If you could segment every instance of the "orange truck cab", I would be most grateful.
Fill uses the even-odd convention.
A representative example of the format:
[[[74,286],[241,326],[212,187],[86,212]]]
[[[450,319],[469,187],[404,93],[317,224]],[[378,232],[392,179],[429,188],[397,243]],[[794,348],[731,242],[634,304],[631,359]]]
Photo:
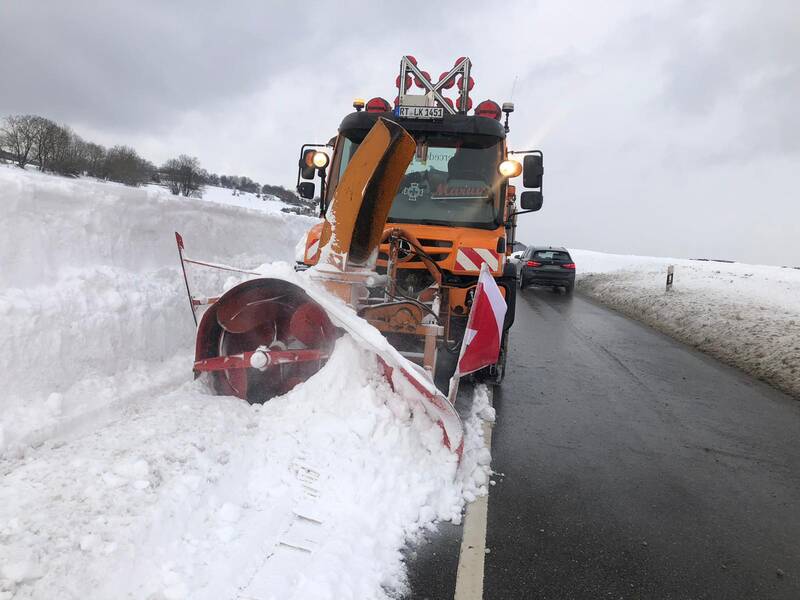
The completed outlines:
[[[470,115],[472,85],[470,58],[462,58],[434,84],[426,72],[419,70],[414,57],[404,56],[397,84],[400,92],[393,107],[383,98],[354,102],[355,111],[343,117],[336,136],[327,144],[308,144],[302,147],[298,176],[298,192],[307,199],[317,196],[313,180],[320,177],[320,216],[325,217],[336,192],[337,185],[361,142],[379,118],[389,119],[401,125],[416,141],[416,151],[392,203],[378,257],[378,273],[385,274],[393,263],[394,285],[379,292],[407,301],[426,302],[426,292],[435,281],[445,290],[436,316],[444,329],[438,341],[437,371],[448,378],[455,366],[481,265],[486,264],[505,297],[508,307],[499,362],[482,375],[497,383],[502,380],[509,331],[513,323],[517,284],[515,267],[507,260],[513,249],[517,214],[539,210],[542,204],[542,153],[538,151],[510,152],[507,146],[508,118],[514,107],[510,102],[501,107],[490,99],[480,103]],[[299,269],[317,264],[320,254],[321,223],[309,231]],[[412,358],[419,354],[419,340],[389,327],[382,328],[393,344]],[[509,178],[522,174],[525,191],[521,194],[519,211],[515,187],[509,184]],[[412,81],[427,92],[423,95],[408,94]],[[444,96],[444,90],[456,87],[456,102]],[[399,243],[390,248],[390,237],[400,235]],[[523,165],[512,158],[516,155],[523,155]]]

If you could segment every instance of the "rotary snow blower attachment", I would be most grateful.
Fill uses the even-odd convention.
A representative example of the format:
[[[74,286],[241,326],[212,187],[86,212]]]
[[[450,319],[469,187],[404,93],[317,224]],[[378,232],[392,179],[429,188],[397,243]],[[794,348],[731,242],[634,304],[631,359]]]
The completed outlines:
[[[220,394],[237,396],[252,402],[262,402],[274,396],[284,394],[319,370],[328,357],[336,338],[336,330],[324,310],[296,285],[279,279],[260,278],[242,283],[221,296],[204,314],[198,330],[194,371],[211,373],[215,390]]]
[[[390,386],[413,406],[421,409],[442,428],[444,444],[460,456],[463,449],[463,432],[459,416],[450,402],[436,387],[429,373],[400,354],[377,331],[371,330],[357,314],[382,309],[370,299],[369,289],[382,279],[375,270],[378,254],[390,208],[404,174],[415,153],[416,145],[413,138],[397,123],[381,118],[374,125],[359,147],[343,174],[331,203],[330,216],[322,223],[320,260],[315,268],[285,279],[261,277],[256,273],[186,258],[181,235],[175,234],[193,314],[201,305],[208,305],[198,324],[194,367],[195,377],[207,372],[217,393],[237,396],[252,403],[260,403],[287,392],[305,381],[325,365],[338,336],[347,331],[362,347],[374,352]],[[217,268],[257,276],[234,287],[218,298],[199,299],[192,296],[185,271],[185,263]],[[401,309],[393,301],[389,311]]]

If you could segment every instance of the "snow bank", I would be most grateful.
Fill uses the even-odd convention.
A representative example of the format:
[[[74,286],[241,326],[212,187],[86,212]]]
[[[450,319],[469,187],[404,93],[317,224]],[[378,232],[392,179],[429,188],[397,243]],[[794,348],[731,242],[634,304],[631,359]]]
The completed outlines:
[[[635,256],[614,255],[581,250],[570,250],[578,266],[577,289],[590,296],[782,389],[800,399],[800,270],[780,267]],[[675,265],[674,287],[670,293],[664,292],[667,265]]]
[[[480,436],[480,415],[491,419],[491,408],[479,400],[467,425],[465,459],[459,472],[455,456],[441,445],[441,430],[425,418],[412,418],[407,407],[385,382],[373,354],[363,351],[347,336],[340,340],[329,363],[304,385],[264,405],[250,405],[232,398],[211,396],[200,382],[191,382],[164,396],[139,401],[127,408],[124,417],[89,436],[28,451],[22,460],[0,464],[5,476],[0,493],[0,597],[29,598],[186,598],[385,599],[403,591],[405,579],[401,547],[440,519],[460,520],[464,498],[485,492],[490,459]]]
[[[274,211],[249,210],[221,203],[225,198],[214,196],[216,201],[204,201],[173,196],[160,187],[132,188],[124,185],[87,179],[71,179],[5,166],[0,168],[0,196],[4,204],[0,217],[0,259],[4,268],[0,272],[0,288],[48,285],[76,268],[100,265],[140,272],[176,266],[176,253],[173,232],[177,230],[184,235],[189,251],[195,249],[207,257],[235,262],[240,259],[255,261],[269,257],[275,260],[293,260],[292,251],[300,234],[317,221]]]
[[[50,436],[57,428],[149,390],[183,380],[193,344],[194,329],[177,257],[173,231],[182,232],[189,254],[251,267],[269,260],[293,260],[293,245],[314,220],[274,211],[258,211],[173,196],[161,188],[132,188],[117,184],[52,176],[0,165],[0,266],[0,450],[21,440],[36,441]],[[210,291],[218,289],[218,276],[199,270],[191,276]]]
[[[326,366],[304,384],[262,406],[211,395],[203,382],[190,380],[194,330],[177,261],[172,231],[182,231],[190,255],[252,268],[269,260],[291,260],[296,240],[315,220],[174,198],[161,191],[55,177],[0,167],[0,196],[6,204],[0,224],[0,390],[0,600],[146,598],[155,600],[241,598],[386,600],[405,591],[402,547],[443,518],[459,522],[464,502],[486,493],[491,458],[482,438],[482,422],[494,417],[485,389],[479,388],[466,424],[462,464],[442,444],[442,430],[424,415],[416,415],[390,387],[363,341],[378,345],[387,343],[372,327],[353,327],[360,341],[344,335]],[[212,293],[236,283],[236,278],[193,272],[201,293]],[[288,262],[259,266],[259,270],[295,276]]]

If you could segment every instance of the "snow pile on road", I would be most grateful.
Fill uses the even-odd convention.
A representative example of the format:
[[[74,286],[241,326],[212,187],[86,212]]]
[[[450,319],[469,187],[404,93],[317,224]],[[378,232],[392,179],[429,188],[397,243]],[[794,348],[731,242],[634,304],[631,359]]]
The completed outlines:
[[[590,296],[782,389],[800,399],[800,270],[771,266],[608,254],[581,250],[570,250],[578,268],[577,289]],[[674,285],[671,292],[665,291],[667,265],[675,265]]]
[[[479,415],[492,409],[479,402],[468,423],[465,460],[459,470],[455,456],[441,444],[441,430],[427,418],[412,418],[407,405],[391,390],[371,353],[364,352],[347,335],[340,340],[328,364],[304,385],[262,406],[211,395],[200,382],[188,382],[170,393],[132,403],[110,426],[65,443],[50,443],[26,453],[24,459],[0,463],[5,478],[0,494],[0,598],[129,598],[200,599],[239,598],[355,599],[388,598],[403,590],[405,578],[400,548],[439,519],[459,520],[465,494],[485,493],[489,456],[481,440]]]
[[[0,474],[0,600],[142,598],[155,600],[240,598],[257,599],[388,599],[405,590],[402,547],[443,518],[459,522],[464,502],[486,493],[491,458],[481,435],[482,421],[494,418],[484,391],[480,390],[466,424],[462,464],[442,445],[442,430],[424,415],[416,414],[390,387],[372,355],[348,335],[340,339],[328,364],[304,384],[262,406],[211,395],[203,381],[191,381],[194,330],[174,245],[173,231],[182,232],[189,255],[277,274],[295,275],[288,262],[263,265],[265,259],[290,261],[298,237],[317,220],[176,198],[159,189],[138,189],[86,180],[74,180],[0,167],[0,197],[5,203],[0,226]],[[235,285],[237,278],[198,270],[190,275],[203,295]],[[363,321],[352,330],[375,345],[386,340]]]
[[[291,261],[297,240],[316,220],[275,212],[269,213],[175,197],[160,188],[134,188],[86,179],[69,179],[0,165],[0,265],[0,451],[18,443],[39,441],[110,405],[183,380],[193,345],[194,329],[178,261],[173,231],[182,232],[189,251],[197,251],[204,257],[253,267],[269,259]],[[218,289],[219,277],[199,270],[191,275],[212,290]]]

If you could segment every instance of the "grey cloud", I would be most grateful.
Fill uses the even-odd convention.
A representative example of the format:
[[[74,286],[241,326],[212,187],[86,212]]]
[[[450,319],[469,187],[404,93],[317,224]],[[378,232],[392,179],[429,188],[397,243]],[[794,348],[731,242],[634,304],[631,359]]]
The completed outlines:
[[[296,15],[291,11],[280,12],[280,21],[260,3],[246,15],[226,10],[223,3],[180,2],[25,2],[13,0],[0,6],[0,21],[4,23],[0,46],[0,81],[11,82],[0,97],[0,112],[35,112],[74,122],[86,122],[97,128],[135,129],[144,127],[158,129],[182,111],[214,103],[258,88],[267,77],[288,66],[280,58],[294,54],[301,42],[288,25]]]
[[[206,169],[243,173],[259,180],[291,185],[300,144],[328,139],[356,96],[393,98],[400,55],[411,53],[435,76],[459,55],[469,55],[475,63],[476,99],[507,100],[518,74],[510,142],[515,148],[541,143],[547,164],[545,210],[521,220],[521,240],[636,253],[718,255],[761,261],[768,244],[783,243],[789,261],[800,262],[800,241],[788,234],[773,240],[765,233],[774,223],[747,238],[753,220],[748,210],[756,194],[784,222],[800,221],[800,206],[787,196],[800,185],[795,165],[800,137],[798,57],[800,53],[800,4],[793,0],[704,2],[673,0],[650,4],[632,0],[600,4],[590,0],[528,2],[511,0],[498,7],[477,0],[454,3],[413,0],[397,3],[133,0],[0,0],[0,115],[30,111],[63,121],[103,143],[130,143],[155,163],[182,152],[199,156]],[[744,160],[758,165],[762,178],[742,166]]]
[[[796,107],[800,96],[800,6],[795,2],[777,2],[723,5],[696,17],[714,21],[715,28],[693,27],[690,19],[680,30],[673,46],[675,52],[665,66],[666,82],[661,99],[669,109],[677,111],[687,118],[708,118],[715,110],[737,114],[737,124],[721,148],[710,150],[709,161],[716,162],[749,158],[754,152],[777,154],[800,152],[800,118]]]
[[[131,2],[106,1],[6,0],[0,6],[3,34],[0,38],[0,82],[7,82],[0,97],[0,113],[33,112],[98,129],[108,128],[120,131],[158,131],[186,111],[211,109],[264,88],[269,81],[284,73],[301,68],[312,79],[322,71],[338,67],[329,60],[341,35],[342,46],[392,39],[382,31],[387,28],[386,16],[379,7],[355,3],[333,3],[263,2],[231,3],[204,0],[173,2],[146,0]],[[414,12],[397,11],[390,20],[401,28],[414,25]],[[433,6],[427,11],[434,21],[443,8]],[[434,25],[416,26],[419,31],[431,30]]]

